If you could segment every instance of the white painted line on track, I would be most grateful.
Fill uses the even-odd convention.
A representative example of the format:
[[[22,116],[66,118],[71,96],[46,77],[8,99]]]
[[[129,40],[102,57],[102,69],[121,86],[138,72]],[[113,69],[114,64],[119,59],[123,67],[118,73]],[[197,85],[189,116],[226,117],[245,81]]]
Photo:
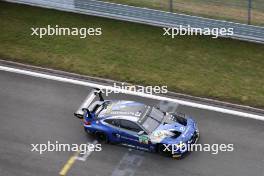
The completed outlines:
[[[20,69],[3,66],[0,66],[0,70],[10,72],[26,75],[52,80],[69,83],[73,84],[102,89],[105,89],[115,91],[119,91],[122,93],[153,99],[165,101],[169,101],[174,102],[179,104],[196,108],[202,109],[219,112],[238,116],[243,117],[255,119],[264,121],[264,116],[254,114],[250,113],[242,112],[234,110],[217,107],[209,105],[207,105],[181,100],[155,95],[148,94],[140,92],[136,92],[128,90],[120,89],[114,87],[101,85],[100,84],[92,83],[85,81],[76,80],[76,79],[65,78],[58,76],[57,76],[41,73]]]
[[[81,156],[77,156],[76,159],[82,161],[86,161],[87,159],[93,151],[91,150],[87,150],[89,151],[85,151],[87,152]],[[87,145],[91,144],[95,145],[99,142],[96,140],[94,140],[93,143],[87,143]]]
[[[138,154],[134,154],[129,151],[124,155],[119,163],[115,168],[111,175],[112,176],[134,176],[137,168],[141,165],[144,159],[144,157],[141,152]]]

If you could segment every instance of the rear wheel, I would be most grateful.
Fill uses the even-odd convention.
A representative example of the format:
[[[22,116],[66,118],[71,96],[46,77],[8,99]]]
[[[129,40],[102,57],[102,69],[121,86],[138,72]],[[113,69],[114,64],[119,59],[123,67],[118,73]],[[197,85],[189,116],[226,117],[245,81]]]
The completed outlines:
[[[85,133],[90,134],[90,133],[84,126],[84,129]]]
[[[97,142],[104,143],[108,143],[108,139],[106,134],[102,132],[97,132],[95,133],[96,139],[99,141]]]

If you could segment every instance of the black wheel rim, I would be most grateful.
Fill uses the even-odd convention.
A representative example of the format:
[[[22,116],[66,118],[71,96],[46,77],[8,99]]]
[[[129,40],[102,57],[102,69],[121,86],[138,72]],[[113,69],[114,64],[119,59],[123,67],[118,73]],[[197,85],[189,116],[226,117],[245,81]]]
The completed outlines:
[[[106,141],[106,136],[103,134],[99,134],[98,136],[98,140],[101,141]]]

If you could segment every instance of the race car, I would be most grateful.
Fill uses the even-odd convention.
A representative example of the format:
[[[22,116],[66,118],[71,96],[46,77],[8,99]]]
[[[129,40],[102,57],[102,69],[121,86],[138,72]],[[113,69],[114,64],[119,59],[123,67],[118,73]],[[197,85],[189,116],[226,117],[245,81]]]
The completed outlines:
[[[145,150],[158,153],[175,158],[181,159],[185,154],[189,152],[188,147],[190,145],[196,143],[199,137],[199,132],[195,121],[190,117],[185,117],[185,115],[174,112],[163,112],[157,107],[153,107],[139,102],[123,100],[104,100],[101,90],[97,89],[93,89],[78,109],[74,114],[78,118],[82,119],[82,123],[85,131],[90,134],[95,136],[99,142],[125,145],[136,149]],[[98,95],[99,100],[94,101]]]

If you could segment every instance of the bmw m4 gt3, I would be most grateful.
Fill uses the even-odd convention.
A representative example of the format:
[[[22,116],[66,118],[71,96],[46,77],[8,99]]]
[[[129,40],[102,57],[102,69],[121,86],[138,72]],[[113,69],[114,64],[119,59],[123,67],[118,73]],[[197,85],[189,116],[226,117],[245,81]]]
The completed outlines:
[[[103,100],[102,93],[100,90],[93,90],[87,97],[79,108],[74,114],[77,117],[83,120],[83,127],[86,132],[96,137],[98,141],[107,143],[120,144],[142,150],[147,150],[153,152],[157,152],[167,156],[170,156],[176,158],[181,158],[188,152],[187,145],[196,143],[199,137],[199,132],[195,121],[190,117],[184,117],[184,115],[174,112],[164,112],[157,108],[139,102],[123,100]],[[98,95],[99,100],[94,101]]]

